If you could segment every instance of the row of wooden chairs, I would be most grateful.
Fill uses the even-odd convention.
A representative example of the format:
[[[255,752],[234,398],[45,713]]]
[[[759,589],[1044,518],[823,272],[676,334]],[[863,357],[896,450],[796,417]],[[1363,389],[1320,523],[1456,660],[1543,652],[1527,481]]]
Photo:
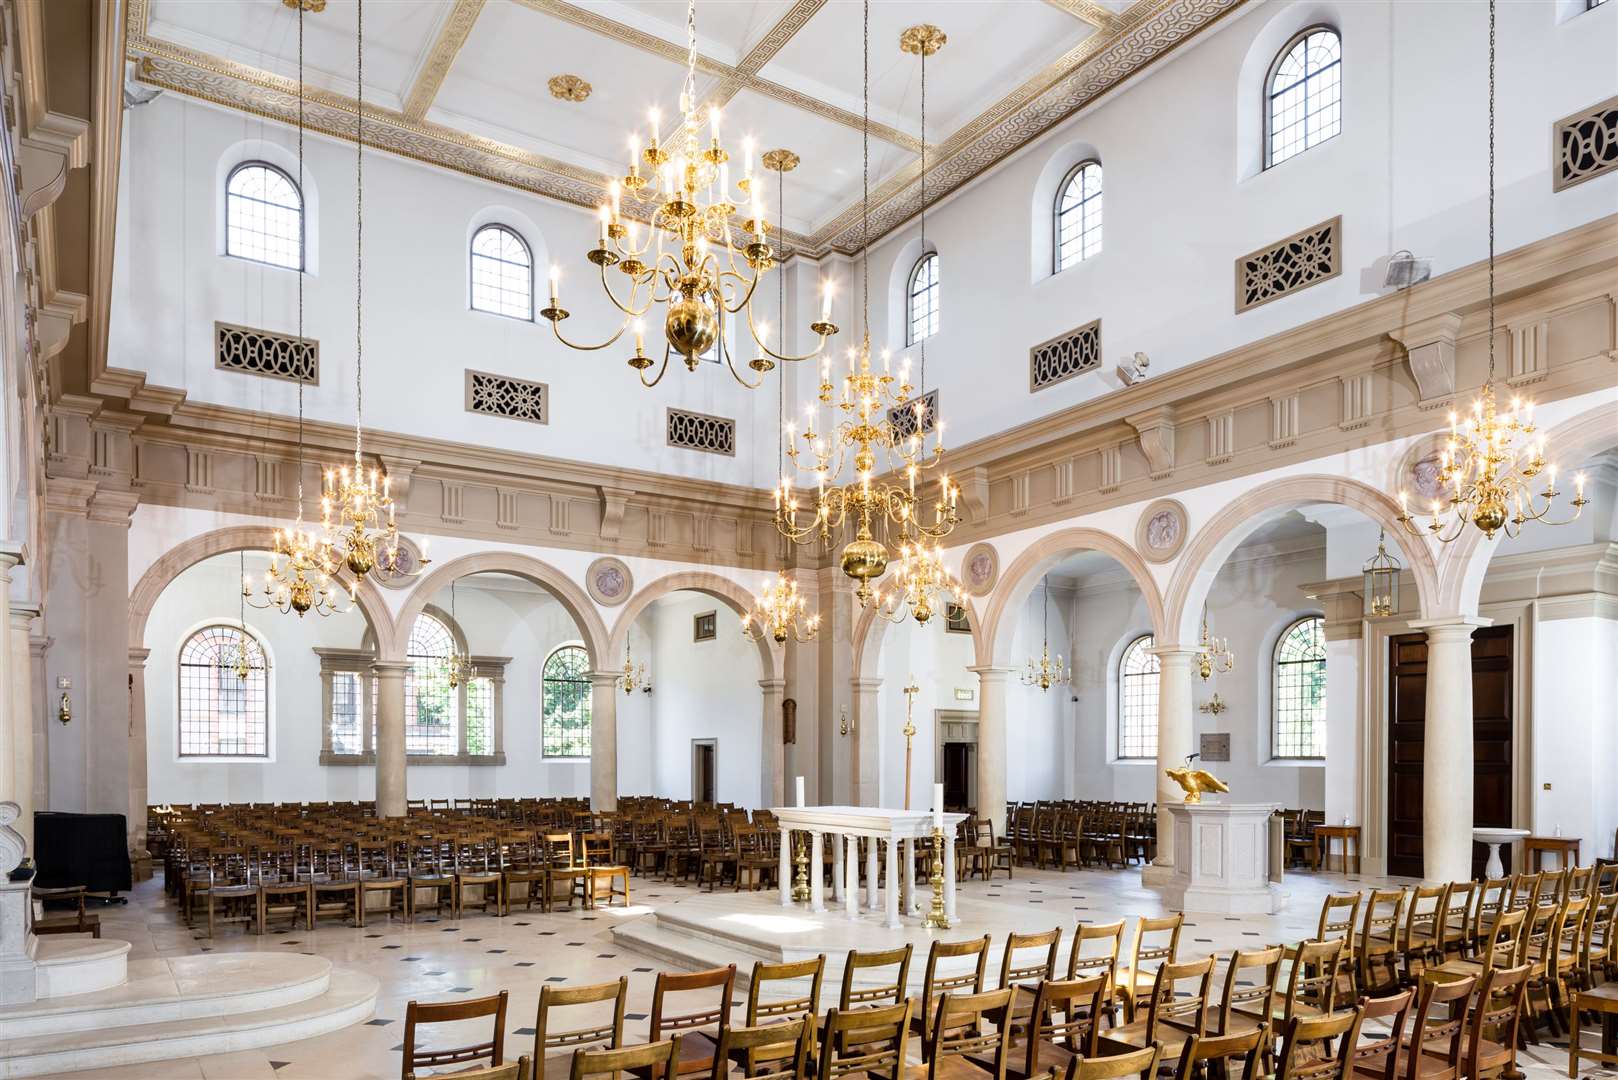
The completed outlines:
[[[1090,801],[1062,801],[1012,805],[1007,808],[1007,834],[1017,865],[1064,870],[1101,865],[1109,867],[1148,863],[1156,857],[1156,809],[1152,804]]]

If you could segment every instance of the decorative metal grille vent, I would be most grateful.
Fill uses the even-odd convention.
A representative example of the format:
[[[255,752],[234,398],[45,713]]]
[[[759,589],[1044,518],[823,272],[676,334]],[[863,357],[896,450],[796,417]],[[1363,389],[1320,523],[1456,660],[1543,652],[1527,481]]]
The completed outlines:
[[[896,440],[907,440],[913,435],[931,433],[936,426],[938,411],[938,392],[936,389],[888,410],[888,418]],[[917,400],[924,405],[924,414],[918,429],[915,408]]]
[[[736,439],[736,422],[730,419],[669,408],[667,412],[667,445],[706,452],[734,456]]]
[[[1098,369],[1101,364],[1101,321],[1097,319],[1030,349],[1030,392],[1040,390],[1087,371]]]
[[[296,381],[303,381],[311,385],[318,384],[318,342],[243,326],[215,322],[216,368]]]
[[[548,384],[468,369],[466,373],[465,408],[470,412],[543,424],[548,423]]]
[[[1235,263],[1237,313],[1292,294],[1339,275],[1341,271],[1341,215],[1325,222],[1301,231],[1281,241],[1238,258]]]
[[[1558,191],[1604,174],[1618,168],[1618,95],[1559,121],[1554,125],[1554,144],[1557,157],[1553,167],[1553,190]]]

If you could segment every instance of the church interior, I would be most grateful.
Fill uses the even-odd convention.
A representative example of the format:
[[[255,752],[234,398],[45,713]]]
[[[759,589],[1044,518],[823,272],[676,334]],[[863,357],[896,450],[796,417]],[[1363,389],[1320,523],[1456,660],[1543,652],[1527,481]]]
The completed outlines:
[[[1618,1074],[1618,0],[0,0],[0,505],[0,1078],[642,1080],[1482,1080]]]

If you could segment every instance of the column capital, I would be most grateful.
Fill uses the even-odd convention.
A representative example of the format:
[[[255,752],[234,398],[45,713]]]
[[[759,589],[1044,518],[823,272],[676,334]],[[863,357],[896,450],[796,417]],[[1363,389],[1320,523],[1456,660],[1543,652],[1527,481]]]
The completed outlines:
[[[849,679],[850,687],[856,692],[873,692],[879,690],[885,681],[881,678],[859,677]]]
[[[19,543],[12,541],[0,541],[0,580],[9,580],[9,572],[17,566],[24,565],[26,561],[23,546]]]
[[[1408,624],[1411,629],[1420,630],[1424,632],[1429,642],[1443,643],[1469,641],[1476,629],[1492,625],[1493,619],[1474,616],[1448,616],[1439,618],[1413,621]]]
[[[41,607],[35,603],[23,603],[13,602],[10,606],[10,624],[13,629],[27,631],[33,621],[41,615]]]
[[[995,666],[991,665],[975,666],[968,665],[967,670],[977,674],[981,681],[1001,681],[1018,669],[1010,666]]]
[[[1155,656],[1161,661],[1183,661],[1188,664],[1201,651],[1197,648],[1180,646],[1175,644],[1154,645],[1146,651]]]
[[[772,691],[779,692],[784,692],[786,681],[784,677],[778,677],[774,678],[766,678],[758,680],[758,685],[767,693]]]
[[[593,687],[607,686],[614,689],[624,674],[620,671],[592,671],[587,674]]]
[[[128,652],[130,667],[134,669],[144,668],[151,652],[149,648],[130,648]]]
[[[371,672],[379,677],[394,678],[400,678],[414,666],[409,661],[376,660],[371,663]]]

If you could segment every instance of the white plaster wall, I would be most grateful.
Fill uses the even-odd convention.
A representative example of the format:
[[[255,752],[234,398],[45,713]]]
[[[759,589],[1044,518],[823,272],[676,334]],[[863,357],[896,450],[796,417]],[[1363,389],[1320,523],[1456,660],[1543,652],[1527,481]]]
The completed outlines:
[[[692,740],[715,738],[717,742],[716,800],[751,807],[763,806],[762,747],[762,688],[758,646],[742,638],[739,616],[706,593],[676,592],[651,604],[639,620],[651,638],[653,685],[650,741],[636,749],[651,758],[651,792],[662,797],[684,799],[692,798]],[[712,641],[693,642],[693,616],[705,611],[717,611],[717,637]]]
[[[907,705],[904,689],[913,680],[917,688],[912,713],[916,730],[913,747],[911,808],[929,808],[935,775],[936,735],[935,711],[939,709],[977,712],[978,702],[956,702],[953,691],[958,687],[976,690],[978,679],[968,668],[973,662],[972,635],[947,631],[941,614],[922,626],[910,620],[888,627],[882,641],[878,672],[883,681],[878,693],[878,710],[880,769],[880,806],[901,809],[904,805],[905,742],[903,735]]]
[[[1618,827],[1618,799],[1614,796],[1612,778],[1618,766],[1618,696],[1615,692],[1614,660],[1618,657],[1618,621],[1601,618],[1539,620],[1534,627],[1532,769],[1532,825],[1536,834],[1581,837],[1583,862],[1613,855],[1614,830]]]
[[[1046,691],[1022,683],[1022,667],[1007,677],[1007,767],[1006,790],[1008,800],[1030,802],[1064,797],[1066,790],[1066,762],[1073,724],[1073,703],[1069,686],[1057,685]],[[1039,655],[1042,642],[1042,593],[1037,588],[1026,599],[1016,625],[1013,655],[1021,666]],[[1063,590],[1052,588],[1049,631],[1053,662],[1058,652],[1066,659],[1070,650],[1066,598]]]
[[[1486,6],[1425,0],[1285,1],[1248,4],[1164,63],[1057,127],[927,216],[927,238],[942,257],[942,329],[928,341],[928,383],[940,390],[940,414],[958,445],[1117,390],[1110,369],[1121,357],[1146,351],[1153,377],[1381,295],[1385,256],[1401,248],[1432,258],[1435,277],[1486,256]],[[1552,192],[1550,124],[1618,92],[1618,11],[1609,6],[1559,22],[1552,3],[1501,4],[1498,13],[1498,243],[1504,251],[1612,213],[1618,202],[1618,176]],[[1343,35],[1343,134],[1270,170],[1258,171],[1262,73],[1291,34],[1317,22],[1333,23]],[[1340,214],[1345,237],[1342,275],[1291,297],[1236,315],[1231,282],[1236,257]],[[1105,168],[1104,252],[1054,277],[1034,251],[1048,232],[1051,198],[1062,171],[1094,150]],[[1024,372],[1027,348],[1099,317],[1103,320],[1104,367],[1030,396]],[[914,263],[919,226],[913,221],[871,252],[872,294],[880,298]],[[902,349],[903,332],[880,303],[872,312],[873,340]],[[858,297],[858,263],[847,265],[844,298]],[[982,378],[988,358],[995,358],[1005,378]]]

